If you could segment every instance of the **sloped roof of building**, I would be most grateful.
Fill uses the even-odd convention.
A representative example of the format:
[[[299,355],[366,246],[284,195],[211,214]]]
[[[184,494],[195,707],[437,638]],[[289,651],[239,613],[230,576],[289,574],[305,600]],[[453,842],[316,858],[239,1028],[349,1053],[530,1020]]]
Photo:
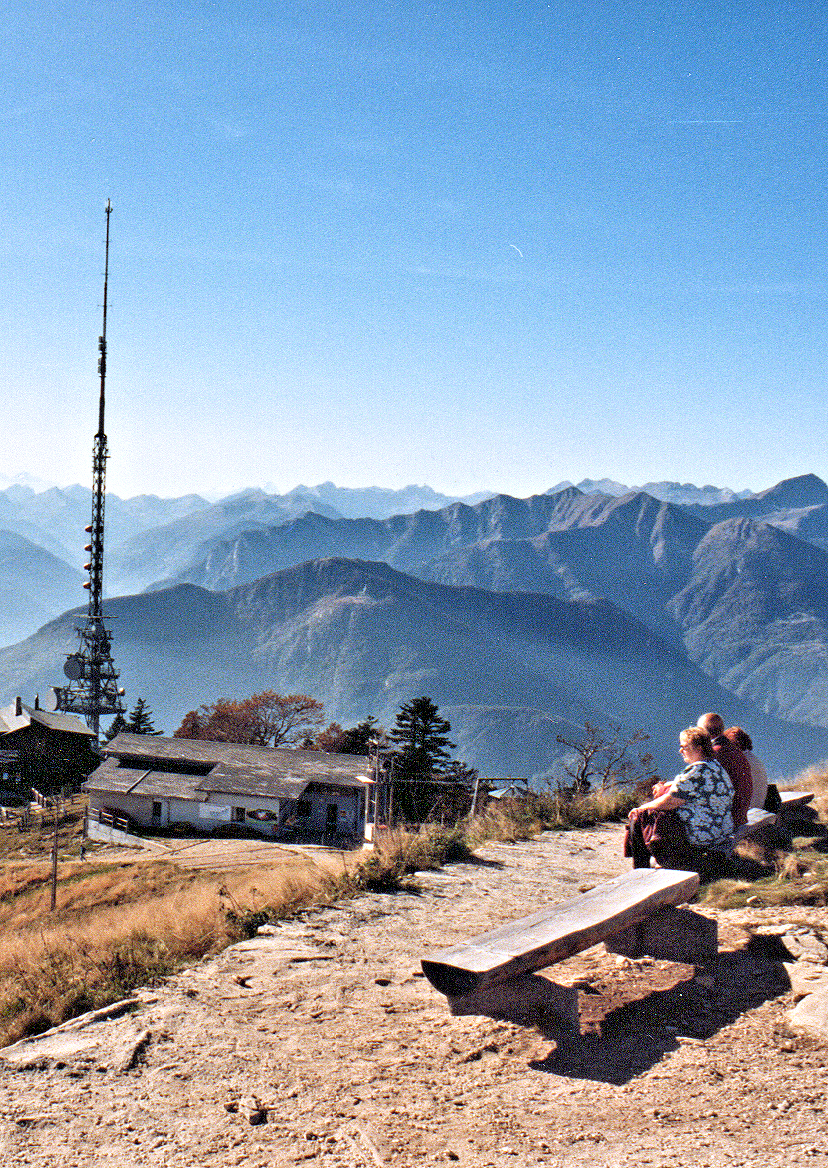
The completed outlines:
[[[106,760],[86,781],[87,790],[117,791],[143,795],[154,794],[200,800],[214,793],[297,799],[311,782],[348,788],[361,788],[369,781],[369,762],[366,757],[313,751],[286,749],[122,733],[102,748]]]
[[[199,802],[207,801],[207,792],[199,789],[200,776],[162,772],[119,765],[117,758],[112,757],[105,760],[85,781],[84,788],[88,791],[97,791],[105,793],[133,794],[148,797],[163,796]]]
[[[67,713],[48,711],[20,703],[21,713],[16,715],[16,703],[0,710],[0,735],[27,728],[33,721],[54,731],[74,734],[94,738],[95,734],[78,716]]]

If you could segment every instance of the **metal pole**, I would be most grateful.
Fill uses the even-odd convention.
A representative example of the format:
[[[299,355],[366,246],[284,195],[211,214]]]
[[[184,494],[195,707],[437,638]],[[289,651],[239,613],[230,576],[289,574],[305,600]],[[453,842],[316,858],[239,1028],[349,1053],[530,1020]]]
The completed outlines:
[[[59,795],[56,794],[54,805],[55,810],[54,833],[52,852],[51,904],[50,911],[54,913],[56,906],[57,872],[58,846],[59,802]]]
[[[393,827],[393,784],[395,757],[392,753],[389,760],[388,796],[388,825],[390,831]]]
[[[471,813],[472,818],[476,814],[480,780],[480,775],[478,770],[475,780]]]

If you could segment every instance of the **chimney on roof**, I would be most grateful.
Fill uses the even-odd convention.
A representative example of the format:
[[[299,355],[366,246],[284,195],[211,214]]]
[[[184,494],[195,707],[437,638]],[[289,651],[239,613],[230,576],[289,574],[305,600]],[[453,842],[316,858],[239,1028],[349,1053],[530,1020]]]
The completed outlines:
[[[40,709],[39,700],[39,694],[35,694],[34,710],[38,710]]]
[[[15,716],[18,717],[22,716],[22,705],[21,698],[17,695],[15,703]]]

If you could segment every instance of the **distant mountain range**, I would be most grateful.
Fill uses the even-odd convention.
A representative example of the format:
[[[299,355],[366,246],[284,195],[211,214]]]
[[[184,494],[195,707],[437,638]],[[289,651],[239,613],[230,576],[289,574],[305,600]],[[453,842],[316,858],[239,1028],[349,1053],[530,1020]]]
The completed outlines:
[[[220,696],[243,695],[266,688],[312,694],[324,702],[328,716],[350,725],[371,713],[390,726],[400,704],[424,693],[432,697],[450,720],[459,755],[493,775],[531,775],[546,771],[561,751],[555,735],[574,732],[586,719],[603,724],[610,717],[631,728],[645,727],[665,773],[677,768],[676,732],[705,709],[719,708],[755,732],[772,770],[794,770],[802,759],[828,754],[828,731],[782,724],[720,688],[675,647],[667,645],[637,621],[603,600],[572,601],[529,593],[500,593],[425,582],[376,562],[330,559],[304,563],[220,593],[188,585],[112,600],[107,609],[115,634],[115,658],[132,694],[145,697],[163,728],[172,733],[186,710]],[[21,644],[0,650],[0,702],[11,701],[17,688],[44,693],[64,656],[75,646],[73,614],[66,614]]]
[[[445,707],[464,758],[494,774],[543,772],[559,752],[555,734],[592,719],[648,728],[665,769],[673,766],[675,733],[705,709],[720,708],[728,722],[744,721],[774,769],[790,771],[828,755],[828,486],[813,475],[805,475],[756,494],[682,484],[650,484],[683,502],[602,482],[565,487],[523,500],[504,495],[444,502],[428,489],[346,491],[329,484],[278,495],[252,489],[210,505],[203,498],[107,500],[107,577],[130,594],[107,602],[115,634],[114,653],[129,695],[144,696],[169,732],[186,710],[221,696],[240,696],[267,687],[313,693],[343,725],[373,714],[390,725],[400,703],[425,693]],[[82,579],[60,556],[90,495],[79,488],[40,493],[14,485],[0,497],[0,589],[11,640],[71,604]],[[0,653],[0,703],[60,683],[63,657],[75,647],[73,614],[66,614]],[[401,495],[413,510],[382,514]],[[424,494],[442,505],[417,508]]]
[[[697,504],[708,505],[731,502],[737,500],[750,497],[753,493],[748,490],[736,492],[728,488],[720,488],[708,485],[702,487],[670,481],[652,482],[637,486],[628,486],[606,478],[600,480],[584,479],[575,486],[584,494],[600,493],[618,497],[632,493],[643,493],[663,501],[685,506]],[[549,489],[548,493],[555,494],[573,485],[568,479]]]
[[[81,571],[72,568],[62,559],[15,532],[0,529],[0,623],[6,640],[11,641],[24,637],[53,616],[76,602],[82,591],[85,577]]]

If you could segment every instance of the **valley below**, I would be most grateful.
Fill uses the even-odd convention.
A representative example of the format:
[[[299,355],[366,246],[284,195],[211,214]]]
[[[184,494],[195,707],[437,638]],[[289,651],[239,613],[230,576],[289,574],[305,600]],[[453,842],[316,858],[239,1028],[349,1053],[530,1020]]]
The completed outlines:
[[[455,1163],[472,1168],[596,1165],[786,1166],[805,1157],[810,1165],[828,1163],[824,1134],[823,1047],[790,1029],[787,1018],[795,998],[773,944],[790,925],[823,930],[824,907],[697,909],[719,920],[719,958],[701,967],[614,957],[599,945],[549,970],[547,976],[580,987],[581,1034],[562,1039],[547,1016],[506,1022],[480,1016],[451,1017],[445,1000],[421,975],[423,955],[575,894],[626,869],[618,825],[558,833],[515,844],[487,843],[470,862],[415,874],[411,889],[393,894],[367,894],[284,921],[136,995],[132,1010],[83,1026],[71,1022],[56,1036],[36,1038],[4,1053],[0,1078],[0,1163],[44,1168],[57,1165],[121,1167],[321,1165],[327,1168],[376,1168]]]

